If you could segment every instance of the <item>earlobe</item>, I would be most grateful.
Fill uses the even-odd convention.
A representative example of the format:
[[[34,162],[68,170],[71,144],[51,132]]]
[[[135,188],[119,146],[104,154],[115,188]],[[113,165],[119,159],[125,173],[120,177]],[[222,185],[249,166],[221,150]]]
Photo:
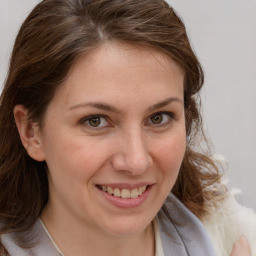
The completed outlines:
[[[43,146],[41,142],[39,125],[35,122],[31,122],[28,118],[28,110],[22,105],[16,105],[13,112],[16,124],[22,143],[30,157],[37,161],[44,161],[45,159],[43,150]]]

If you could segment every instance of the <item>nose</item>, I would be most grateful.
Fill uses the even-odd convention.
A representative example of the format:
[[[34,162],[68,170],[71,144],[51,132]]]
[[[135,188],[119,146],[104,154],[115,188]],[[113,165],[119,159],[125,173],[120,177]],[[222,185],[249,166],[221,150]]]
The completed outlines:
[[[112,160],[112,164],[115,170],[124,172],[130,175],[141,175],[145,173],[153,164],[153,160],[144,137],[141,131],[132,132],[124,134],[118,138],[116,152],[113,156]]]

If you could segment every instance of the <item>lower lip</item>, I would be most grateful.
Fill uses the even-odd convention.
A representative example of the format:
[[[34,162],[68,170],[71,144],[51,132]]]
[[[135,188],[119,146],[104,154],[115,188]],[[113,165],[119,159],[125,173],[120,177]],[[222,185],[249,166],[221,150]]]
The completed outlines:
[[[107,200],[112,204],[117,207],[122,208],[132,208],[137,207],[143,204],[149,195],[150,192],[152,188],[152,185],[151,185],[147,187],[147,188],[144,193],[136,198],[132,198],[126,199],[120,197],[116,197],[110,194],[105,192],[98,188],[98,189]]]

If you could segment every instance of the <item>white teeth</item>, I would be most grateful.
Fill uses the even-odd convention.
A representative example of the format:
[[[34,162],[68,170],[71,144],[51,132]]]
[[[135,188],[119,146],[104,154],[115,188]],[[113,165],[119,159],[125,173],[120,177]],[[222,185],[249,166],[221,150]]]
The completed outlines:
[[[147,186],[144,186],[132,189],[132,190],[127,189],[123,189],[121,190],[118,188],[114,188],[107,186],[101,186],[100,189],[107,193],[115,196],[116,197],[120,197],[126,199],[132,198],[136,198],[143,194],[145,191]]]
[[[134,190],[133,188],[131,192],[130,195],[131,193],[131,198],[137,198],[139,196],[138,189],[136,188]]]
[[[120,190],[117,188],[115,188],[114,191],[114,196],[119,197],[121,196]]]
[[[141,187],[139,187],[138,191],[138,195],[141,195],[143,192],[143,188]]]
[[[107,191],[109,194],[113,194],[113,189],[111,187],[107,187]]]
[[[131,198],[131,192],[127,189],[122,189],[121,196],[122,198],[126,199]]]

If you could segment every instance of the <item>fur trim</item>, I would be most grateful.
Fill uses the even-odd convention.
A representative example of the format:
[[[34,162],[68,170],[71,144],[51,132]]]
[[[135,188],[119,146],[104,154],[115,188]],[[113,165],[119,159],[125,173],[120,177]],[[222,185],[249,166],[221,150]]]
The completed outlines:
[[[211,238],[215,248],[217,256],[230,256],[232,249],[234,243],[243,235],[246,237],[250,245],[252,256],[256,256],[256,215],[253,210],[245,207],[239,204],[236,200],[234,196],[237,190],[232,190],[225,193],[224,199],[212,202],[211,208],[214,207],[214,211],[210,214],[204,218],[203,223],[209,234]]]

